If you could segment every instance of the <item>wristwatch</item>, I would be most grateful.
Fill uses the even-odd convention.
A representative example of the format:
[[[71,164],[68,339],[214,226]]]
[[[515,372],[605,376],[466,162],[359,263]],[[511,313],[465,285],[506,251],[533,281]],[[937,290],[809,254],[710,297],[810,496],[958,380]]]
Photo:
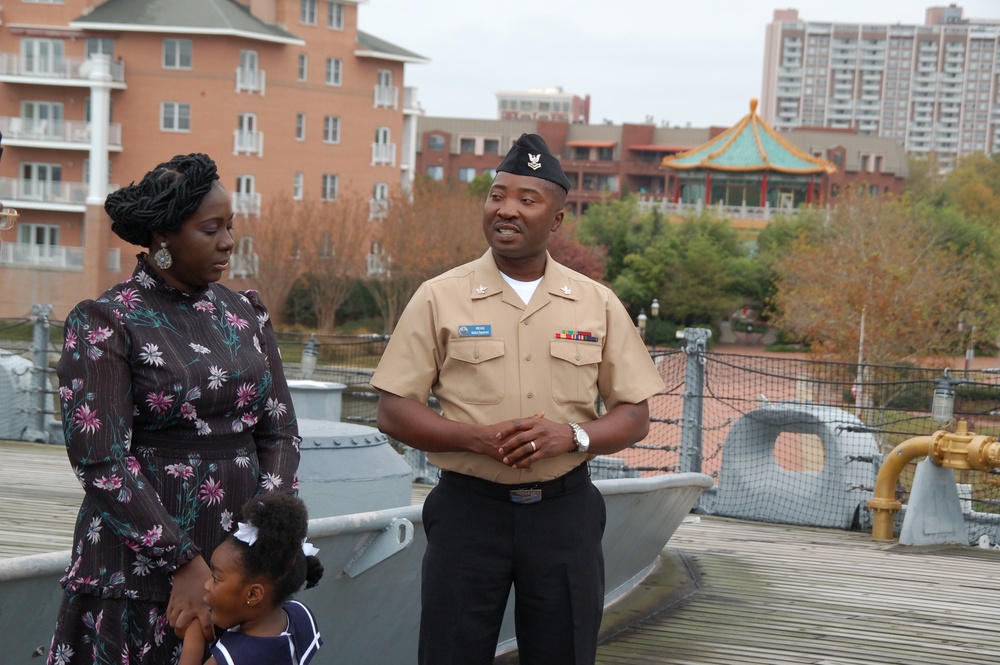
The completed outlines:
[[[576,423],[571,422],[567,424],[573,429],[573,439],[576,444],[576,451],[582,453],[587,453],[590,445],[590,437],[586,431]]]

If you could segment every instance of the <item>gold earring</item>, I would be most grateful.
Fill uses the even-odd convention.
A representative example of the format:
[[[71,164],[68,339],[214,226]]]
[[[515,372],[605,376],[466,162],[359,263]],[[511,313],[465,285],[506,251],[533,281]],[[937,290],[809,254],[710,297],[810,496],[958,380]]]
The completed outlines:
[[[166,242],[160,242],[161,249],[154,254],[154,260],[159,268],[165,270],[170,268],[172,264],[172,256],[167,247]]]

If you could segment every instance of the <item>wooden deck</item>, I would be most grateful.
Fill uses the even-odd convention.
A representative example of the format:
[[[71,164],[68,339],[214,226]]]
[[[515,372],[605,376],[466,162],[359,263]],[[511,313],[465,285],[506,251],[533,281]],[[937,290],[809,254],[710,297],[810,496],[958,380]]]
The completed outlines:
[[[684,664],[713,665],[849,665],[980,664],[1000,661],[1000,551],[959,546],[907,547],[873,542],[867,534],[701,517],[682,524],[665,549],[666,585],[651,579],[648,594],[658,594],[668,602],[678,591],[671,565],[691,570],[690,594],[659,613],[624,630],[599,648],[598,665]]]
[[[866,534],[693,516],[679,528],[661,557],[661,567],[645,582],[643,592],[608,609],[597,664],[602,665],[688,664],[695,665],[847,665],[976,664],[1000,661],[1000,551],[956,546],[917,548],[875,543]],[[72,529],[82,492],[61,447],[0,441],[0,557],[70,549]],[[414,487],[414,500],[420,502],[427,488]],[[501,662],[516,663],[516,657]]]
[[[0,558],[71,549],[73,531],[78,509],[83,496],[83,490],[72,469],[63,446],[4,441],[0,441]]]

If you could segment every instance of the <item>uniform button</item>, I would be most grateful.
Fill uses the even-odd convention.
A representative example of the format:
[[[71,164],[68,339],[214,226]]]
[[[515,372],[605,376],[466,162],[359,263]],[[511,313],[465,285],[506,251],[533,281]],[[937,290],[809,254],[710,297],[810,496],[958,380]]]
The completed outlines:
[[[478,351],[474,351],[474,358],[478,359],[480,356],[479,352]]]
[[[527,396],[528,398],[532,398],[534,397],[533,392],[529,392],[528,394],[527,392]]]
[[[526,320],[522,323],[526,326],[529,325],[530,321],[531,320]]]
[[[581,360],[581,357],[578,353],[575,357],[576,360],[579,361]]]
[[[527,361],[531,361],[532,360],[532,356],[530,354],[525,357],[526,362]]]

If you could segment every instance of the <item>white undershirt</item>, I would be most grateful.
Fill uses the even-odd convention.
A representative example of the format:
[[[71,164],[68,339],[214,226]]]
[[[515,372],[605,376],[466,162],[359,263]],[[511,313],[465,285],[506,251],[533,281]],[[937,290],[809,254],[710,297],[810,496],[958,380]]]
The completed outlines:
[[[527,282],[516,280],[509,276],[501,272],[501,275],[505,282],[511,286],[526,305],[529,302],[538,285],[543,281],[541,277],[535,280]]]

